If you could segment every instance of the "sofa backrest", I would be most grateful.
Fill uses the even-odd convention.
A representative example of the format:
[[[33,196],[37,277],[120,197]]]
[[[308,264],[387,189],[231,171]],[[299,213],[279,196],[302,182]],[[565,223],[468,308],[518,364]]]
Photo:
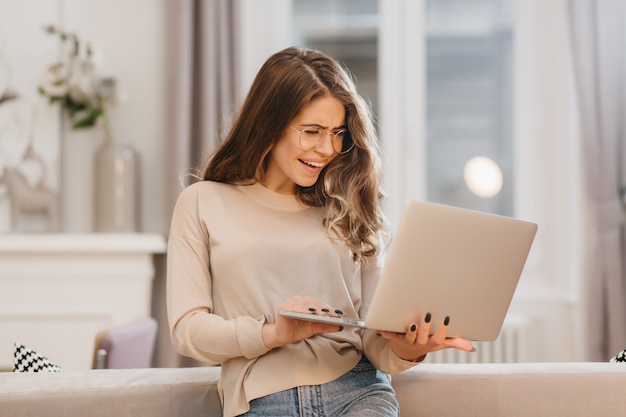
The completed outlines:
[[[626,417],[626,364],[594,363],[481,364],[426,364],[417,366],[401,375],[392,375],[392,382],[396,390],[401,408],[401,417],[459,416],[468,417],[587,417],[591,416],[614,417]],[[198,367],[194,368],[153,368],[147,369],[68,371],[56,373],[0,373],[0,416],[5,417],[43,416],[50,417],[193,417],[222,416],[218,393],[219,367]]]

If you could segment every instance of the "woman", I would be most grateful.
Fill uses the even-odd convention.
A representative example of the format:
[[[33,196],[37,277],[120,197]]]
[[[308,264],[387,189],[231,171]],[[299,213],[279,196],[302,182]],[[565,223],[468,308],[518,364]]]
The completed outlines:
[[[451,347],[471,351],[472,346],[467,340],[446,338],[446,324],[430,337],[429,315],[409,326],[405,334],[366,331],[286,318],[277,314],[279,309],[337,316],[365,317],[381,270],[384,243],[384,218],[381,208],[381,170],[375,132],[369,110],[356,91],[353,80],[336,61],[316,50],[289,48],[272,55],[261,68],[228,134],[207,165],[202,180],[184,189],[174,210],[168,246],[168,313],[173,344],[180,353],[204,362],[222,365],[221,392],[225,416],[276,416],[313,415],[398,416],[398,404],[386,373],[400,373],[422,361],[428,352]]]

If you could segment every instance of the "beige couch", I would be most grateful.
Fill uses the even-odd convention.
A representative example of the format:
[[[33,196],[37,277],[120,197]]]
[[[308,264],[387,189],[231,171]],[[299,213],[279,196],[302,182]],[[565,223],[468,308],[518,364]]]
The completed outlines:
[[[394,376],[392,380],[397,392],[401,406],[401,416],[523,417],[626,417],[626,363],[539,363],[534,364],[423,364],[402,375]],[[194,417],[221,416],[221,411],[216,388],[219,375],[219,368],[154,368],[152,369],[69,371],[58,373],[0,373],[0,416],[5,417],[132,417]]]

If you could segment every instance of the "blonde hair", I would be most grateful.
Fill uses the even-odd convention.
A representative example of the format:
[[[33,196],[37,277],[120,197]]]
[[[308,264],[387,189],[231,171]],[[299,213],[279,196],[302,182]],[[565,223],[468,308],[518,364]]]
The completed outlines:
[[[289,124],[303,108],[316,99],[327,96],[336,97],[345,107],[348,137],[354,144],[354,148],[346,154],[339,154],[321,173],[316,184],[310,187],[297,186],[296,197],[306,205],[325,208],[325,224],[329,237],[343,241],[353,253],[356,261],[378,253],[380,244],[378,237],[383,228],[384,217],[380,204],[383,194],[381,187],[381,165],[377,140],[371,109],[356,91],[355,84],[349,72],[334,59],[317,50],[290,47],[271,56],[260,69],[242,106],[235,118],[231,129],[208,163],[202,179],[235,184],[259,182],[263,179],[269,154]]]

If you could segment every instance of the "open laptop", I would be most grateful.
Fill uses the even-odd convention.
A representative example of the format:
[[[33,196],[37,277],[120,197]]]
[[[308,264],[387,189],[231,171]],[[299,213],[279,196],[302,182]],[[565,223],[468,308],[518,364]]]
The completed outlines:
[[[384,268],[367,315],[364,319],[346,317],[338,318],[315,314],[280,311],[285,317],[349,326],[404,333],[411,323],[419,323],[428,312],[432,313],[431,332],[435,332],[446,316],[450,317],[448,337],[459,337],[476,341],[494,341],[499,334],[537,231],[537,224],[513,218],[424,201],[411,200],[407,204],[390,247]]]

